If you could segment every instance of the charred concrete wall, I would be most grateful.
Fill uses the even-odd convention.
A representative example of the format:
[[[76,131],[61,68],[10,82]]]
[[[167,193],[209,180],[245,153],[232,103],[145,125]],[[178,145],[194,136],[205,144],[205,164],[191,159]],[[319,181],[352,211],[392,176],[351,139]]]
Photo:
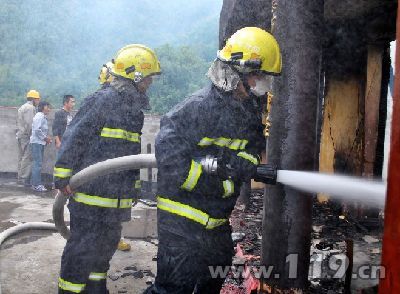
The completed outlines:
[[[226,39],[239,29],[248,26],[256,26],[264,29],[270,32],[272,13],[271,4],[271,0],[224,0],[220,16],[220,25],[219,40],[220,48],[222,48],[225,43]]]
[[[318,109],[320,73],[322,65],[322,46],[320,41],[322,35],[323,1],[314,1],[300,0],[294,1],[278,1],[275,11],[276,20],[274,34],[281,48],[283,64],[282,75],[274,79],[274,85],[273,89],[274,99],[271,109],[271,129],[268,148],[268,162],[284,170],[313,170],[317,168],[315,158],[317,143],[317,113]],[[309,195],[279,184],[269,188],[264,199],[262,258],[262,265],[274,265],[274,270],[280,274],[279,278],[271,277],[266,279],[267,284],[282,289],[306,289],[308,282],[309,253],[311,234],[311,219],[312,199]],[[297,274],[292,276],[287,262],[289,254],[294,254],[298,261]]]
[[[16,133],[16,128],[17,108],[11,107],[0,107],[0,148],[1,152],[0,161],[0,172],[15,173],[17,172],[18,149],[15,133]],[[151,153],[154,153],[154,147],[155,137],[159,130],[160,117],[155,115],[146,115],[143,129],[142,140],[142,153],[150,153],[146,151],[151,149]],[[54,143],[45,147],[44,159],[42,172],[48,174],[52,174],[55,161],[55,151]],[[52,110],[48,118],[51,132],[52,125],[54,118],[54,114],[56,110]],[[148,179],[148,170],[141,170],[141,179],[147,181]],[[152,181],[156,181],[157,171],[153,169],[152,174]]]

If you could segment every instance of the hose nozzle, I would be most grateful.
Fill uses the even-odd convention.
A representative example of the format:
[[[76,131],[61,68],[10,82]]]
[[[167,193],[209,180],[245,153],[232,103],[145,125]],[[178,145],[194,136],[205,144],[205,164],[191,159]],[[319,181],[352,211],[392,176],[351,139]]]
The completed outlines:
[[[267,184],[275,185],[276,184],[277,176],[277,170],[276,166],[271,165],[267,164],[261,164],[257,166],[257,172],[254,178],[255,181],[260,182]]]

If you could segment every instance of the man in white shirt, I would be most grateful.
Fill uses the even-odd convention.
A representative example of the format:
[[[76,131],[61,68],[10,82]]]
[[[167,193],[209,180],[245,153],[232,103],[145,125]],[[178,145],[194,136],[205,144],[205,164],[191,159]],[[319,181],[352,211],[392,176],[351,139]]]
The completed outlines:
[[[44,147],[49,144],[50,144],[52,140],[48,134],[48,125],[47,116],[50,111],[50,103],[43,101],[41,101],[38,106],[38,111],[33,119],[32,128],[32,134],[30,138],[30,142],[32,154],[33,161],[32,168],[32,175],[31,179],[32,189],[37,192],[46,192],[47,190],[41,182],[41,171],[43,159]]]

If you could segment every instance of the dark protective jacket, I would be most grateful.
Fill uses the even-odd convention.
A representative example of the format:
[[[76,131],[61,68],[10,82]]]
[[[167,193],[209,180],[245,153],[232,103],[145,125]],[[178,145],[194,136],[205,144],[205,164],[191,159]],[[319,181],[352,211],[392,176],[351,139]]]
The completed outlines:
[[[52,132],[53,136],[57,136],[61,139],[68,125],[68,121],[72,119],[72,114],[68,112],[64,109],[63,108],[61,109],[55,113],[54,119],[52,127]]]
[[[140,137],[144,119],[142,109],[143,101],[148,99],[135,89],[125,90],[117,90],[112,86],[101,89],[85,99],[84,103],[72,121],[64,135],[62,144],[54,171],[56,188],[64,188],[72,175],[93,164],[108,159],[141,153]],[[81,218],[114,222],[130,220],[132,201],[135,197],[135,183],[139,178],[139,170],[116,173],[100,177],[78,188],[75,192],[74,196],[70,198],[69,205],[70,212]]]
[[[261,106],[253,99],[243,102],[233,98],[232,93],[223,92],[211,85],[195,93],[164,116],[161,120],[161,128],[156,140],[155,148],[158,167],[158,190],[159,226],[178,234],[185,234],[186,230],[196,231],[196,227],[207,230],[214,230],[223,225],[228,224],[228,219],[237,199],[239,192],[241,181],[224,180],[214,175],[209,175],[204,173],[197,159],[207,155],[222,156],[226,158],[238,156],[255,164],[259,162],[258,157],[265,145],[261,120]]]

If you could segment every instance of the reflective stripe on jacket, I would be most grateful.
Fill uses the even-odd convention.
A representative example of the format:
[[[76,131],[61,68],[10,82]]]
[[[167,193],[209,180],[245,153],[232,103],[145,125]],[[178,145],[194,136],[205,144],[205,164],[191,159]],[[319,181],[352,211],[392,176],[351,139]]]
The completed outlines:
[[[240,181],[224,180],[212,175],[204,173],[200,164],[196,160],[207,155],[230,157],[237,156],[249,161],[253,164],[258,164],[258,158],[265,146],[265,141],[261,119],[261,107],[257,101],[249,100],[242,103],[237,100],[229,93],[223,93],[211,85],[196,93],[178,105],[161,119],[160,131],[156,139],[156,155],[158,166],[158,208],[171,214],[171,221],[160,220],[159,224],[170,230],[177,228],[173,224],[174,220],[184,220],[202,224],[207,229],[218,227],[206,224],[208,219],[224,220],[228,219],[233,208],[240,190]]]
[[[137,154],[141,153],[140,137],[144,119],[142,104],[137,102],[143,100],[140,93],[134,89],[117,91],[112,85],[99,90],[86,99],[64,134],[62,144],[54,171],[56,188],[61,188],[68,184],[70,177],[84,168],[101,161],[122,156]],[[81,217],[92,219],[106,219],[111,222],[116,221],[125,221],[130,219],[130,208],[137,193],[131,182],[139,179],[139,170],[130,170],[111,174],[106,176],[102,176],[79,187],[70,201],[69,206],[71,213],[75,213]]]

